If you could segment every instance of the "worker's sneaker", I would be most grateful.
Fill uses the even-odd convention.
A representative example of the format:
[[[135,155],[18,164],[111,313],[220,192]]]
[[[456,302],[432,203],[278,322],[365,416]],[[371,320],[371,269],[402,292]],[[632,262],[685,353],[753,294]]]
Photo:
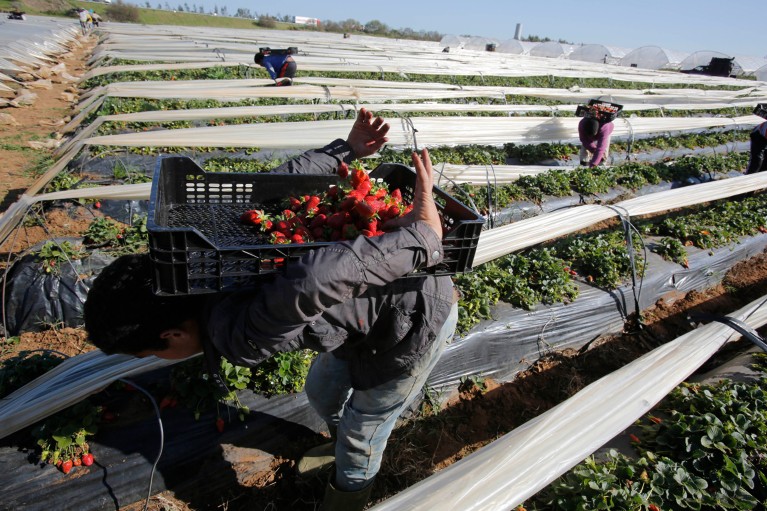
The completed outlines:
[[[335,441],[314,447],[308,450],[298,462],[297,467],[297,472],[299,477],[307,479],[312,478],[316,476],[323,477],[328,473],[333,466],[335,461]]]

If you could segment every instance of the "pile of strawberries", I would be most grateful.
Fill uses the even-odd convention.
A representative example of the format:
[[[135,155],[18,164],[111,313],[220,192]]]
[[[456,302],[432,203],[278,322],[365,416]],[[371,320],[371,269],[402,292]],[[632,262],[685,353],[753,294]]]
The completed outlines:
[[[287,207],[279,214],[272,216],[261,210],[248,210],[239,217],[242,223],[257,226],[259,231],[267,235],[270,243],[275,244],[305,243],[350,240],[362,235],[370,237],[382,234],[381,226],[388,220],[404,215],[412,209],[412,205],[404,203],[399,188],[390,193],[387,184],[381,181],[371,181],[366,171],[361,167],[350,168],[346,163],[342,163],[336,171],[342,179],[341,184],[332,186],[322,195],[306,195],[298,197],[289,197]]]

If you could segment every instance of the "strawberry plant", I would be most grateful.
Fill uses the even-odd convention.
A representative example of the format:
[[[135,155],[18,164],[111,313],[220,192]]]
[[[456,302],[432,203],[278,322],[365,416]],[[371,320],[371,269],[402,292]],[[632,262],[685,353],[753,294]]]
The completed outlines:
[[[104,217],[96,217],[89,225],[84,234],[84,244],[88,246],[98,246],[113,245],[118,243],[118,236],[122,235],[123,229],[114,220]]]
[[[68,473],[73,467],[83,463],[82,458],[87,455],[85,462],[86,466],[93,463],[93,456],[89,452],[88,438],[96,434],[102,409],[86,400],[78,403],[48,418],[33,428],[31,433],[40,449],[39,457],[42,463],[49,463],[59,466],[64,473]]]
[[[660,403],[652,413],[638,423],[639,435],[633,443],[638,452],[634,458],[611,451],[605,459],[590,457],[536,495],[525,507],[532,510],[555,509],[571,511],[587,509],[614,509],[658,511],[662,509],[723,510],[759,509],[767,497],[767,424],[767,379],[763,375],[757,383],[736,383],[724,380],[714,385],[682,384]],[[767,369],[767,356],[759,352],[754,367],[764,373]]]
[[[126,184],[133,184],[138,183],[151,182],[152,178],[146,175],[142,169],[135,167],[126,165],[122,162],[118,160],[113,169],[113,175],[114,179],[122,181]]]
[[[75,246],[68,241],[63,241],[59,242],[49,241],[42,246],[37,254],[38,258],[42,260],[42,267],[46,273],[58,274],[60,271],[60,266],[70,261],[80,259],[84,254],[80,246]]]
[[[687,253],[682,242],[677,239],[668,237],[662,237],[653,248],[653,251],[657,253],[666,259],[687,267],[688,263]]]
[[[624,233],[619,230],[609,232],[589,235],[578,235],[560,242],[557,248],[557,253],[566,260],[572,261],[572,267],[589,281],[600,287],[609,288],[614,288],[631,275],[632,269]],[[643,274],[644,262],[638,255],[642,251],[641,241],[634,237],[634,243],[636,272],[639,277]]]
[[[278,353],[254,368],[253,381],[249,388],[268,397],[275,395],[299,392],[304,388],[307,374],[315,353],[309,350],[298,350],[300,351]]]
[[[251,369],[233,365],[225,359],[221,357],[219,371],[230,392],[225,392],[213,383],[204,369],[202,361],[199,357],[175,366],[171,373],[171,381],[173,390],[171,399],[177,398],[183,404],[192,410],[195,420],[199,419],[202,413],[214,407],[218,410],[219,404],[230,405],[237,409],[239,419],[243,421],[250,410],[241,403],[237,395],[237,391],[247,388],[251,380]]]

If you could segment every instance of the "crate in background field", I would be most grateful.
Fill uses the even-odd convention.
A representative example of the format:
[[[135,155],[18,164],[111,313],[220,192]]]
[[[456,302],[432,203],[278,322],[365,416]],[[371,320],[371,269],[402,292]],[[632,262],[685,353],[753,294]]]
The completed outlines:
[[[336,175],[265,174],[243,173],[207,173],[188,157],[160,157],[157,162],[152,187],[147,225],[149,236],[150,255],[154,270],[153,286],[156,293],[165,295],[194,294],[236,290],[255,286],[258,277],[282,271],[310,250],[334,244],[330,242],[276,245],[259,242],[253,226],[241,224],[240,215],[250,209],[261,209],[265,203],[286,199],[291,195],[301,195],[321,192],[340,181]],[[443,244],[445,256],[443,263],[421,271],[441,276],[470,271],[484,218],[435,186],[435,198],[442,217],[445,234]],[[398,164],[382,164],[370,173],[371,178],[382,178],[392,190],[399,188],[405,201],[412,202],[416,174],[409,167]]]

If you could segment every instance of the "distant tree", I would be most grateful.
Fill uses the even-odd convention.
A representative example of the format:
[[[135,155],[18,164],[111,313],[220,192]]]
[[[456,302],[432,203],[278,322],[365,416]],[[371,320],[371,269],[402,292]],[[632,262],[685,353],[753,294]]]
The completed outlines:
[[[186,12],[190,12],[191,10],[188,3],[184,3],[184,9]]]
[[[165,5],[165,9],[170,11],[171,10],[172,10],[168,2],[166,0]]]
[[[176,10],[180,12],[184,12],[184,7],[180,4],[179,3]]]
[[[244,8],[238,8],[236,14],[235,12],[235,17],[237,17],[250,19],[254,18],[250,11],[250,9]]]
[[[364,25],[364,29],[366,33],[380,34],[384,34],[389,31],[388,26],[382,22],[378,20],[373,20]]]
[[[342,24],[331,20],[326,20],[322,22],[321,26],[324,31],[331,32],[347,32],[343,28]]]
[[[157,7],[158,10],[162,10],[162,6],[161,3],[158,2]]]
[[[222,16],[226,16],[228,15],[228,11],[227,6],[223,6],[220,11],[220,13]]]
[[[145,6],[147,9],[151,9],[151,5],[149,1],[147,1],[145,2]]]
[[[214,5],[214,11],[212,11],[216,14],[220,13],[219,12],[219,9],[217,5]]]
[[[358,20],[352,19],[348,19],[341,22],[340,23],[343,32],[349,32],[358,31],[362,29],[362,24]]]
[[[105,14],[113,21],[124,22],[138,22],[140,17],[139,14],[139,8],[131,4],[126,4],[121,0],[117,0],[116,3],[108,5],[105,10]]]
[[[204,14],[204,8],[203,6],[199,6],[197,12],[201,14]]]

